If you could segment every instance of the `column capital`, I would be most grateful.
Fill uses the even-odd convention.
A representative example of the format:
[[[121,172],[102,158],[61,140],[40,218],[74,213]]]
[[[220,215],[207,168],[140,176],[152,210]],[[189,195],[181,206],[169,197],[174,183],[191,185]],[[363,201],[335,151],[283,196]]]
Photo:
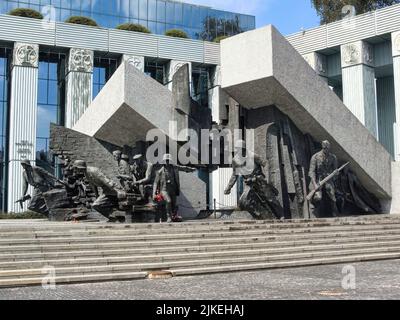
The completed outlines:
[[[171,81],[174,75],[180,68],[186,64],[190,65],[189,66],[189,70],[191,71],[191,62],[183,61],[171,60],[169,63],[169,67],[168,71],[169,81]]]
[[[396,32],[394,32],[391,34],[392,42],[392,51],[393,57],[395,57],[400,56],[400,31]]]
[[[84,49],[72,48],[69,53],[68,60],[67,73],[70,72],[82,72],[91,73],[93,72],[94,64],[94,52],[91,50]]]
[[[341,60],[342,68],[358,65],[362,64],[370,66],[374,66],[374,54],[372,45],[364,41],[357,41],[357,42],[346,44],[341,46]]]
[[[38,68],[39,58],[39,45],[35,44],[19,43],[14,43],[13,60],[13,66],[20,66],[25,67]]]
[[[143,56],[139,56],[131,55],[124,54],[122,58],[124,62],[129,62],[127,63],[133,66],[139,70],[143,72],[145,71],[145,59]]]
[[[329,76],[328,75],[327,61],[327,57],[325,55],[315,52],[314,52],[303,55],[303,57],[318,75],[325,77]]]

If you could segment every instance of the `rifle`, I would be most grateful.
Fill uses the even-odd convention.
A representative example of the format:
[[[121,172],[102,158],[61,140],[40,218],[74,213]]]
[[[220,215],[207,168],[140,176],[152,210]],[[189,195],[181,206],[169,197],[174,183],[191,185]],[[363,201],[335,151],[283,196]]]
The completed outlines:
[[[321,190],[323,186],[336,176],[346,167],[350,164],[348,161],[347,163],[338,169],[337,169],[327,177],[321,181],[316,189],[310,192],[311,193],[307,196],[307,200],[309,201],[313,198],[315,194]]]
[[[303,208],[303,216],[305,219],[309,219],[311,218],[309,205],[309,201],[310,200],[302,198],[304,199]],[[303,185],[303,194],[305,195],[307,191],[306,180],[305,172],[304,167],[302,167]]]
[[[23,204],[27,201],[31,199],[31,196],[29,195],[27,195],[25,196],[19,200],[18,200],[14,203],[19,203],[22,210],[23,208]]]

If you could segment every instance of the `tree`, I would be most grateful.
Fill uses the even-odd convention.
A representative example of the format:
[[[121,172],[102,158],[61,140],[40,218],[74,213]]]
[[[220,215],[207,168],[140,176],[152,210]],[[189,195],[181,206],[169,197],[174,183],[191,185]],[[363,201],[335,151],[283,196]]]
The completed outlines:
[[[339,20],[348,15],[351,11],[345,6],[354,6],[356,14],[361,14],[370,11],[378,9],[395,4],[400,3],[400,0],[311,0],[312,4],[315,8],[322,24],[333,22]]]
[[[123,23],[125,24],[118,25],[116,28],[120,30],[131,31],[145,33],[150,34],[151,32],[150,30],[142,25],[138,24],[130,23]]]
[[[82,16],[71,16],[65,21],[66,23],[79,24],[89,26],[97,27],[98,25],[96,21],[88,17]]]
[[[201,32],[195,34],[196,38],[207,41],[213,41],[218,38],[224,36],[230,36],[238,34],[244,31],[241,29],[238,15],[233,19],[223,19],[212,17],[208,17],[201,23],[203,24]]]

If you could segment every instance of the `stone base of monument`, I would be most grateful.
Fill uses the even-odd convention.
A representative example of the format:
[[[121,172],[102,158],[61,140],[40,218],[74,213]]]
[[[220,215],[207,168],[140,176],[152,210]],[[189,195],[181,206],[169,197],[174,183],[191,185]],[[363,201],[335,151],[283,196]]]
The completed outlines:
[[[200,215],[197,218],[197,220],[254,220],[253,216],[248,212],[246,211],[237,211],[232,209],[230,210],[225,210],[207,211],[202,211]]]

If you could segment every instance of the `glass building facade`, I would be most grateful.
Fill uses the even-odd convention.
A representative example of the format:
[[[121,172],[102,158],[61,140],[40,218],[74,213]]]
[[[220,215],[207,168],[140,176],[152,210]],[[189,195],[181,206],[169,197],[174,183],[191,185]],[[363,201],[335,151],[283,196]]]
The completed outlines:
[[[49,11],[47,6],[53,6],[55,15],[54,19],[58,21],[65,21],[69,16],[81,15],[91,17],[102,27],[113,28],[120,24],[129,22],[138,23],[150,29],[153,34],[164,34],[166,30],[176,28],[184,30],[191,38],[211,41],[219,36],[226,35],[232,35],[251,30],[255,28],[255,17],[253,16],[218,10],[208,7],[183,3],[182,2],[161,0],[1,0],[0,5],[0,13],[4,14],[15,8],[22,7],[26,7],[41,11],[45,16]]]
[[[52,53],[41,52],[39,58],[39,74],[37,124],[36,151],[36,164],[50,172],[56,175],[56,166],[54,157],[49,152],[50,128],[50,123],[55,123],[60,125],[64,125],[64,116],[65,110],[64,106],[65,76],[64,68],[65,64],[65,55]]]

